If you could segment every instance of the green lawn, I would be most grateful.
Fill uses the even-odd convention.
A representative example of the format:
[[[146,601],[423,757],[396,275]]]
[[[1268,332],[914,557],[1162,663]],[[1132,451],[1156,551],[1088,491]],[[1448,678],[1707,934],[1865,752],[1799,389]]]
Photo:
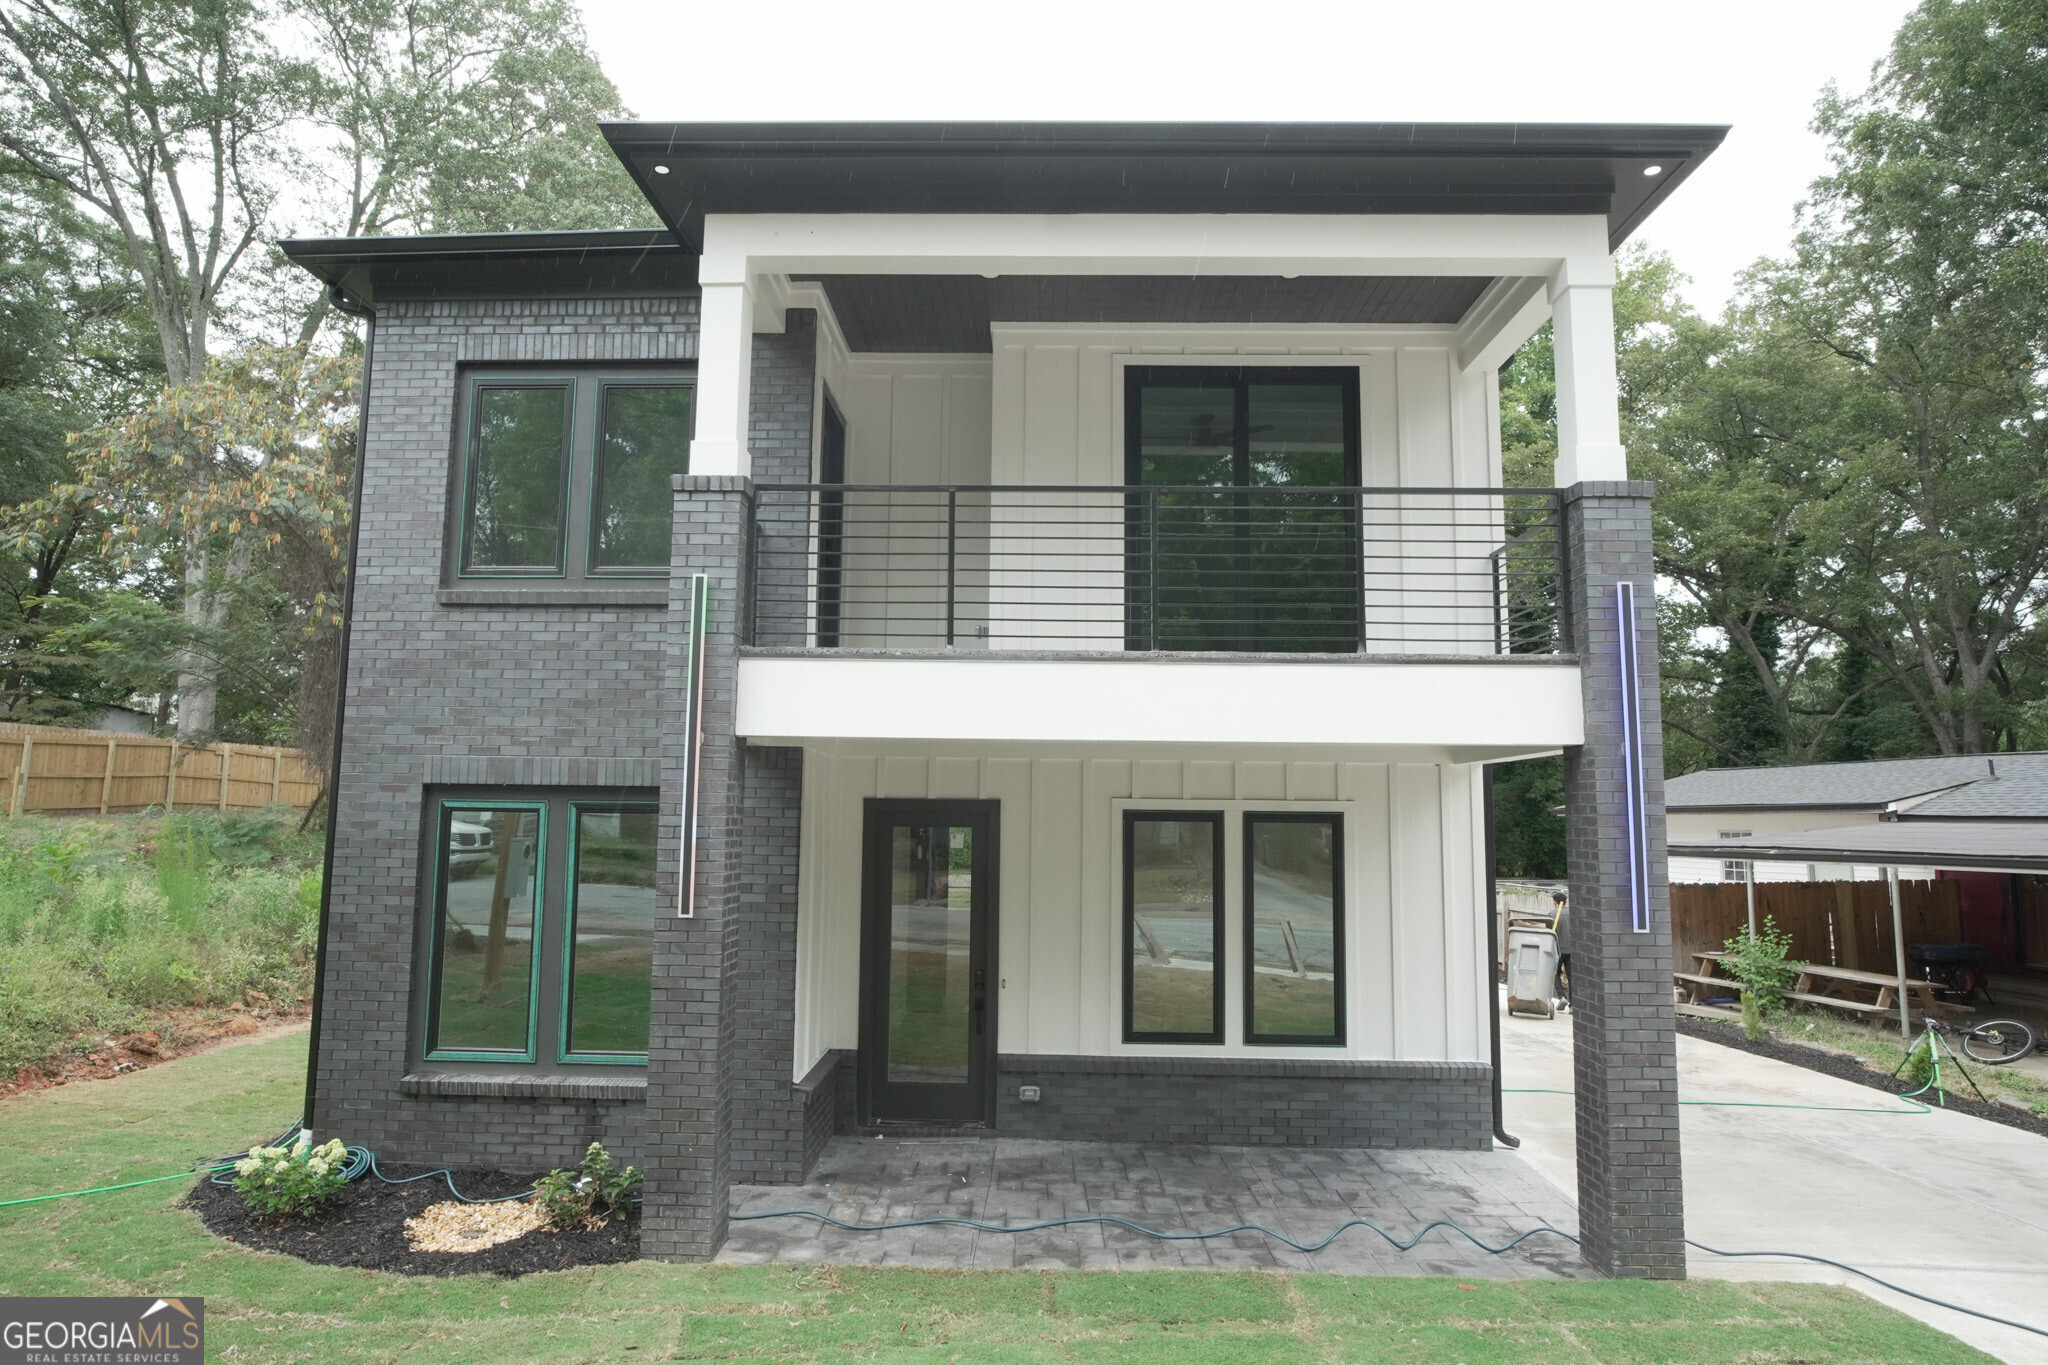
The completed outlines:
[[[460,1362],[701,1360],[948,1362],[1048,1361],[1230,1365],[1241,1362],[1767,1362],[1976,1362],[1990,1358],[1844,1289],[1780,1284],[1593,1282],[1479,1283],[1475,1292],[1441,1279],[1181,1272],[1133,1274],[694,1267],[644,1263],[528,1277],[420,1280],[308,1265],[214,1241],[178,1203],[185,1185],[175,1182],[0,1211],[0,1295],[205,1294],[215,1362]],[[306,1042],[301,1034],[203,1055],[115,1081],[74,1085],[0,1102],[0,1198],[137,1179],[274,1134],[296,1110]]]

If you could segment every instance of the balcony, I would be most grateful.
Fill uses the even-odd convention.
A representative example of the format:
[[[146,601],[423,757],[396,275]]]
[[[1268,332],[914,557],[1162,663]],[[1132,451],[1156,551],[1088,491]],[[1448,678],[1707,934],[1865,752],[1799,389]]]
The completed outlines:
[[[1558,654],[1566,649],[1559,590],[1563,569],[1558,494],[1546,489],[833,484],[762,486],[755,491],[749,610],[755,646],[824,651],[1461,656]]]

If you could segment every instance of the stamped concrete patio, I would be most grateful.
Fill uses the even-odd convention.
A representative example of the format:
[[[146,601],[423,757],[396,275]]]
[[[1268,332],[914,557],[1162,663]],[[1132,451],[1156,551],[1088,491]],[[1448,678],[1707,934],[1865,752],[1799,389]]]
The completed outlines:
[[[734,1187],[734,1214],[801,1208],[864,1224],[949,1216],[1006,1225],[1088,1215],[1117,1215],[1161,1231],[1202,1231],[1243,1223],[1261,1223],[1305,1243],[1319,1240],[1348,1218],[1367,1218],[1404,1241],[1432,1219],[1454,1220],[1496,1246],[1540,1223],[1576,1232],[1572,1202],[1514,1153],[1134,1145],[986,1138],[903,1139],[838,1137],[805,1185]],[[1100,1223],[1010,1235],[954,1226],[871,1232],[838,1229],[806,1217],[734,1222],[719,1261],[1002,1268],[1223,1268],[1500,1278],[1584,1276],[1574,1244],[1543,1234],[1500,1256],[1488,1253],[1440,1228],[1404,1255],[1367,1228],[1352,1228],[1325,1250],[1305,1255],[1255,1232],[1201,1241],[1164,1241]]]

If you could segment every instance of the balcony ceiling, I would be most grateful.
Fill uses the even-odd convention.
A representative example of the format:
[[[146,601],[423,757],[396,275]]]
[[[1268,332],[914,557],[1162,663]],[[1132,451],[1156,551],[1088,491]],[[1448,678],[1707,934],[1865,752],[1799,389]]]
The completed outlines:
[[[1488,277],[1225,277],[1011,276],[819,275],[850,349],[856,352],[985,353],[991,350],[990,323],[1144,323],[1329,324],[1457,323],[1489,283]]]
[[[1701,125],[1264,123],[1166,124],[1042,123],[615,123],[602,125],[611,146],[682,243],[699,248],[705,213],[1233,213],[1602,214],[1615,247],[1722,141],[1727,128]]]

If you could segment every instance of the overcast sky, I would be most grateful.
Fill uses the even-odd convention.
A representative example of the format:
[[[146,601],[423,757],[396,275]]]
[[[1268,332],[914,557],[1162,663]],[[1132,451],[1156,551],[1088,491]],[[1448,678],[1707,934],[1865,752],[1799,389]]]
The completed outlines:
[[[1825,82],[1861,90],[1911,0],[1461,0],[1454,4],[1265,0],[1261,3],[1047,0],[1004,6],[981,0],[762,0],[733,4],[582,0],[591,40],[630,108],[648,119],[1015,119],[1713,122],[1734,126],[1724,146],[1652,218],[1638,237],[1670,252],[1694,281],[1688,294],[1702,311],[1719,312],[1743,266],[1787,246],[1794,204],[1824,165],[1823,143],[1806,128]]]

